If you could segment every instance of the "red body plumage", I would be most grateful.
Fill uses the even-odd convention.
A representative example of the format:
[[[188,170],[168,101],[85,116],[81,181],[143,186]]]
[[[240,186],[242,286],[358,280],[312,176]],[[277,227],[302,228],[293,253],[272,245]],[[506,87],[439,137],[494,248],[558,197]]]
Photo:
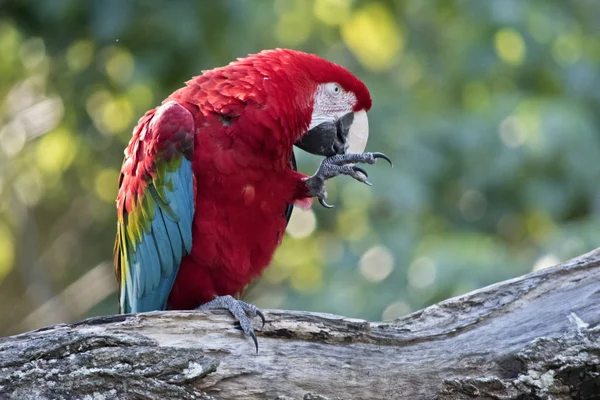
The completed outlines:
[[[227,66],[207,71],[187,82],[186,86],[169,96],[164,103],[174,101],[189,111],[193,119],[194,150],[191,159],[194,182],[194,213],[192,227],[192,246],[190,254],[184,256],[168,299],[168,309],[192,309],[210,300],[216,295],[237,294],[270,263],[275,250],[282,240],[286,225],[286,209],[289,204],[308,198],[308,190],[301,174],[289,167],[293,144],[307,130],[310,123],[316,87],[319,83],[336,81],[344,88],[355,93],[357,100],[356,109],[369,109],[371,100],[366,87],[350,73],[341,67],[312,55],[288,50],[273,50],[239,60]],[[147,129],[138,125],[128,151],[132,151],[142,133]],[[164,126],[172,128],[182,124],[175,112],[175,120],[160,121]],[[142,118],[139,125],[149,123]]]

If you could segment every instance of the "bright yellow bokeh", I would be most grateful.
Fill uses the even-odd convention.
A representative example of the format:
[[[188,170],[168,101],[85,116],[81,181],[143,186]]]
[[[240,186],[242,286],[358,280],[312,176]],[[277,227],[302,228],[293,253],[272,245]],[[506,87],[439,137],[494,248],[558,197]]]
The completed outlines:
[[[4,225],[0,225],[0,282],[2,282],[5,277],[12,269],[14,261],[14,249],[12,236],[8,228]]]
[[[77,140],[66,128],[58,128],[53,131],[46,134],[39,141],[36,150],[36,158],[38,166],[42,171],[51,175],[58,175],[68,168],[71,164],[77,151],[78,145]]]
[[[89,97],[86,103],[86,108],[96,127],[102,133],[108,135],[112,135],[124,132],[129,132],[133,125],[134,111],[134,107],[129,98],[122,96],[115,96],[106,90],[97,90]]]
[[[102,170],[97,174],[95,179],[94,188],[95,192],[99,198],[108,203],[112,203],[115,201],[117,194],[117,187],[119,174],[119,170],[108,168]]]
[[[144,113],[149,109],[155,107],[154,101],[154,97],[152,89],[149,86],[141,84],[133,84],[127,92],[127,96],[133,104],[136,110],[136,111],[140,113],[140,117]]]
[[[127,84],[131,79],[133,75],[135,67],[133,56],[131,54],[128,50],[120,47],[111,47],[105,50],[105,67],[108,77],[115,83],[123,85]]]
[[[496,52],[501,60],[507,64],[515,66],[521,65],[525,59],[526,49],[525,43],[520,33],[512,29],[506,29],[506,28],[498,31],[494,36]]]
[[[279,284],[288,278],[291,285],[296,291],[306,293],[316,290],[322,284],[322,273],[321,269],[323,257],[322,248],[314,236],[307,237],[302,239],[295,239],[287,234],[281,246],[277,250],[274,256],[274,261],[271,265],[265,272],[264,279],[271,284]]]
[[[382,71],[388,69],[395,64],[397,57],[402,51],[404,47],[404,37],[403,33],[388,9],[384,5],[377,3],[371,3],[353,13],[350,19],[342,25],[341,30],[343,41],[365,67],[374,71]]]
[[[318,289],[321,285],[323,280],[322,271],[318,265],[314,263],[302,264],[299,268],[294,269],[290,279],[291,285],[293,289],[301,293],[311,293]]]
[[[131,128],[133,117],[133,107],[130,101],[126,98],[114,98],[104,104],[101,115],[103,125],[109,134],[114,134],[122,132]]]
[[[17,57],[18,50],[22,39],[19,31],[14,26],[12,23],[2,22],[0,25],[0,48],[2,51],[2,55],[0,58],[0,73],[6,74],[13,68],[11,68]]]
[[[316,258],[316,254],[318,250],[316,246],[310,238],[300,239],[294,239],[288,236],[283,241],[282,245],[278,248],[274,256],[274,261],[287,269],[292,269],[297,267],[302,264],[310,262]]]

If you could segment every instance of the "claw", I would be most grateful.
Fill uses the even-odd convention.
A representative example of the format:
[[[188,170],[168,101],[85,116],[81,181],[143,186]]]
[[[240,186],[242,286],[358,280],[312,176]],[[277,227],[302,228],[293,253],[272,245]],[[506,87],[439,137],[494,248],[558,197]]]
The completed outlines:
[[[329,205],[324,199],[320,198],[319,197],[319,202],[323,207],[327,208],[331,208],[335,207],[333,205]]]
[[[229,295],[223,296],[216,296],[213,300],[198,307],[197,310],[201,310],[226,309],[232,314],[237,321],[236,325],[239,324],[240,329],[248,336],[250,336],[255,344],[256,350],[258,353],[258,342],[250,320],[248,317],[259,316],[261,319],[264,327],[265,323],[265,319],[264,315],[260,309],[253,305],[240,300],[235,299]]]
[[[385,160],[389,163],[392,168],[393,166],[393,164],[390,158],[383,153],[379,152],[374,152],[370,154],[372,154],[373,158],[378,159],[376,158],[381,158]]]
[[[355,166],[352,166],[352,168],[353,170],[361,173],[367,178],[368,178],[368,176],[367,172],[363,169],[359,167]]]
[[[252,331],[250,331],[249,335],[250,335],[254,342],[256,350],[256,353],[258,353],[258,344],[256,336],[254,332]]]
[[[256,314],[258,315],[262,322],[262,327],[260,328],[264,328],[265,322],[266,322],[265,319],[264,315],[260,309],[256,309]]]

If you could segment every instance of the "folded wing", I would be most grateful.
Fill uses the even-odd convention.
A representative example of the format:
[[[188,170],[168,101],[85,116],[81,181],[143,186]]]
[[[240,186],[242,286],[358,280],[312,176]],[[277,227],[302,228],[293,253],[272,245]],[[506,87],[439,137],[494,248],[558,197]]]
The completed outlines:
[[[146,113],[140,120],[134,131],[132,139],[125,152],[125,158],[120,177],[117,202],[118,228],[114,251],[115,259],[115,270],[119,284],[120,313],[131,313],[164,309],[182,258],[192,250],[192,224],[194,213],[194,194],[195,186],[192,168],[192,158],[194,146],[194,120],[190,112],[178,103],[172,101]]]

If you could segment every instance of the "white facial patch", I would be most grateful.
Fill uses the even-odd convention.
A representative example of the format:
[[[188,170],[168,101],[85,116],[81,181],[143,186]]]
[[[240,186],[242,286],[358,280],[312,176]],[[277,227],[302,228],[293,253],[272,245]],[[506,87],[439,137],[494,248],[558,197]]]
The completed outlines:
[[[309,126],[309,130],[324,122],[334,121],[340,118],[344,115],[352,111],[352,109],[357,100],[355,95],[350,92],[346,92],[342,90],[336,91],[334,85],[338,85],[334,83],[327,83],[318,85],[315,95],[311,122]]]
[[[309,126],[309,130],[325,122],[335,122],[345,115],[352,112],[353,108],[357,101],[355,94],[351,92],[346,92],[336,83],[330,83],[318,85],[315,97],[311,122]],[[348,132],[347,139],[348,143],[347,153],[361,153],[365,150],[369,135],[368,118],[365,109],[354,113],[353,121]]]
[[[360,153],[364,152],[367,144],[369,133],[368,119],[366,111],[362,110],[354,113],[354,118],[349,130],[347,139],[349,147],[348,145],[347,153]]]

